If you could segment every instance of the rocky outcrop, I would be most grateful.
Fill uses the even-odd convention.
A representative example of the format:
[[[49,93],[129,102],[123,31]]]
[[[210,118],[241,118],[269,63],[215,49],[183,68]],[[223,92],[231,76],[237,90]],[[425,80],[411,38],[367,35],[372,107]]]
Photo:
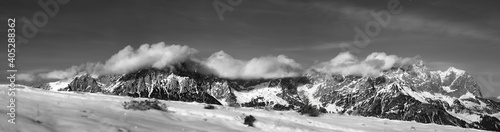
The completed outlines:
[[[167,70],[149,69],[145,69],[137,72],[123,75],[120,79],[118,79],[119,84],[109,92],[116,95],[122,95],[138,97],[142,97],[155,98],[159,99],[180,101],[193,102],[193,101],[212,104],[222,104],[210,94],[208,90],[210,87],[209,83],[204,83],[203,79],[201,80],[195,80],[191,78],[185,77],[181,77],[176,75],[171,71]]]
[[[102,85],[99,80],[98,78],[95,78],[88,74],[84,74],[86,75],[81,75],[77,77],[76,76],[70,84],[68,84],[68,87],[61,90],[69,91],[88,92],[94,93],[97,92],[103,92]]]

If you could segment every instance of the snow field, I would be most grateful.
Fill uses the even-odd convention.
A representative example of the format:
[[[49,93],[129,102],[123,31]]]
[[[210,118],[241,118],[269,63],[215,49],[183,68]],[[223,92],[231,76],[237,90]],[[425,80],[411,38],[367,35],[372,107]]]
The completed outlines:
[[[293,111],[268,111],[260,109],[244,108],[238,108],[219,106],[215,109],[211,110],[202,108],[207,104],[188,102],[166,101],[160,101],[168,105],[168,112],[164,112],[156,110],[138,111],[123,109],[122,104],[125,101],[136,100],[144,100],[144,98],[135,98],[99,94],[64,92],[58,92],[30,88],[18,89],[16,95],[16,125],[8,123],[6,114],[0,114],[0,118],[5,120],[0,123],[0,131],[5,132],[17,131],[22,132],[102,132],[168,132],[195,131],[222,132],[227,131],[231,132],[238,131],[269,131],[273,132],[284,131],[296,132],[307,131],[331,132],[342,131],[354,132],[389,131],[478,131],[481,130],[458,128],[460,127],[438,125],[434,124],[423,124],[415,122],[398,121],[368,117],[351,116],[332,114],[324,114],[319,117],[310,117],[301,115]],[[4,86],[0,86],[0,104],[6,106],[10,97],[7,94],[8,88]],[[255,127],[249,127],[243,124],[244,115],[251,115],[256,118]],[[1,107],[0,107],[0,111],[7,113],[7,107]]]

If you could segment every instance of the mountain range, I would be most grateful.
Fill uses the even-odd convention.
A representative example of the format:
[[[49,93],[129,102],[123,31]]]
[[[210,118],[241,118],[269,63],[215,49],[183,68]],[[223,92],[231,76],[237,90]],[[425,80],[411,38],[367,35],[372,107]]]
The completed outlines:
[[[204,74],[194,62],[185,62],[161,69],[153,68],[145,68],[129,73],[117,75],[112,74],[106,75],[81,74],[70,79],[44,84],[38,87],[49,90],[62,91],[89,92],[93,93],[100,92],[106,94],[136,97],[156,98],[156,99],[204,103],[236,107],[248,107],[279,110],[298,110],[309,105],[324,113],[333,113],[382,118],[395,120],[414,121],[422,123],[431,123],[487,130],[500,131],[500,120],[496,117],[500,111],[500,103],[484,98],[481,93],[479,85],[475,82],[473,77],[465,71],[451,67],[445,71],[431,71],[421,62],[404,66],[396,66],[384,71],[379,76],[360,76],[323,73],[312,69],[300,76],[293,77],[266,79],[230,79],[208,74]]]

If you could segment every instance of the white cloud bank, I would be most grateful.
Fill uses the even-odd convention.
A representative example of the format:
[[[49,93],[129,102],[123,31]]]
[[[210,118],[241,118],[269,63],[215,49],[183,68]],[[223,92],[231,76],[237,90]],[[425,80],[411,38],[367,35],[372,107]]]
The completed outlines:
[[[358,59],[357,57],[347,52],[340,53],[330,61],[321,63],[312,67],[312,69],[322,72],[335,74],[350,75],[372,76],[376,76],[380,75],[383,70],[389,69],[397,65],[404,65],[411,64],[415,62],[415,58],[402,58],[395,55],[388,55],[382,52],[375,52],[369,55],[363,60]]]
[[[147,44],[143,44],[136,51],[130,45],[124,48],[107,60],[103,67],[104,73],[121,74],[128,73],[143,68],[148,67],[159,68],[163,68],[170,65],[178,63],[183,62],[188,59],[194,54],[198,52],[196,49],[191,48],[187,46],[173,45],[167,45],[163,42],[159,42],[161,43],[151,45]]]
[[[100,63],[90,63],[84,64],[77,66],[73,66],[67,69],[63,70],[56,70],[46,73],[41,73],[37,76],[44,79],[66,79],[74,77],[79,74],[86,73],[98,75],[105,74],[123,74],[135,71],[142,68],[163,68],[170,65],[182,62],[190,58],[194,54],[198,52],[196,49],[191,48],[187,46],[173,45],[167,45],[163,42],[155,44],[145,44],[141,45],[138,49],[134,50],[131,46],[127,46],[114,55],[109,58],[104,64]],[[27,75],[24,76],[26,81],[32,81],[36,78],[27,78],[34,76],[31,73],[31,76]]]
[[[100,72],[102,68],[102,64],[100,63],[89,63],[91,62],[77,66],[73,66],[67,69],[63,70],[56,70],[46,73],[42,73],[37,75],[43,79],[60,79],[58,80],[66,79],[74,77],[79,74],[85,73],[94,74],[98,74],[99,70]]]
[[[166,45],[162,42],[155,44],[143,44],[138,49],[128,46],[109,58],[104,64],[100,63],[88,63],[77,66],[73,66],[64,70],[57,70],[46,73],[41,73],[36,76],[32,74],[24,74],[20,76],[21,80],[32,81],[39,77],[43,79],[68,79],[83,73],[87,73],[96,75],[109,74],[123,74],[133,72],[140,69],[147,68],[157,68],[159,69],[171,66],[189,60],[193,60],[207,68],[210,73],[224,78],[239,79],[279,78],[300,76],[303,72],[304,68],[294,60],[283,55],[273,56],[265,56],[244,60],[236,59],[222,51],[214,53],[208,58],[202,61],[196,61],[197,59],[192,56],[199,51],[188,46],[172,45]],[[327,73],[349,75],[376,76],[380,74],[382,70],[386,70],[396,65],[403,65],[414,62],[414,58],[401,58],[394,55],[388,55],[384,53],[372,53],[363,60],[360,60],[348,52],[343,52],[331,60],[312,66],[314,70]]]
[[[32,74],[24,73],[20,73],[22,74],[17,74],[16,77],[17,80],[26,81],[26,82],[30,82],[34,81],[36,77]]]
[[[214,70],[215,74],[221,77],[230,78],[248,79],[265,78],[277,78],[299,76],[302,70],[302,66],[294,61],[293,59],[290,59],[283,55],[275,56],[266,56],[252,59],[247,61],[235,59],[231,56],[223,51],[219,51],[211,55],[204,63],[210,69]]]

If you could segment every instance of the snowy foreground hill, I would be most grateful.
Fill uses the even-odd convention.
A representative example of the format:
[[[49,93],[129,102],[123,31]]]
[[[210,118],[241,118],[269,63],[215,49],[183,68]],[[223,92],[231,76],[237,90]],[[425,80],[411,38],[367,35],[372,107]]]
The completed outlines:
[[[81,93],[45,90],[27,87],[17,89],[16,98],[16,125],[7,122],[7,107],[9,100],[7,85],[2,85],[0,89],[0,100],[2,104],[0,118],[4,120],[0,124],[0,132],[7,132],[120,132],[180,132],[185,131],[189,132],[208,131],[212,132],[259,131],[269,131],[273,132],[284,131],[288,132],[299,131],[322,131],[326,132],[345,131],[353,132],[360,131],[392,131],[461,132],[481,131],[481,130],[444,125],[418,123],[414,121],[400,121],[368,117],[332,114],[324,114],[317,117],[311,117],[300,114],[294,111],[280,111],[257,109],[240,107],[239,108],[217,105],[215,109],[204,109],[205,103],[169,101],[160,101],[167,105],[168,112],[156,110],[141,111],[124,109],[122,105],[124,101],[139,100],[145,100],[145,98],[135,98],[124,96],[107,95],[99,93]],[[254,128],[243,124],[244,115],[251,115],[255,117]]]

